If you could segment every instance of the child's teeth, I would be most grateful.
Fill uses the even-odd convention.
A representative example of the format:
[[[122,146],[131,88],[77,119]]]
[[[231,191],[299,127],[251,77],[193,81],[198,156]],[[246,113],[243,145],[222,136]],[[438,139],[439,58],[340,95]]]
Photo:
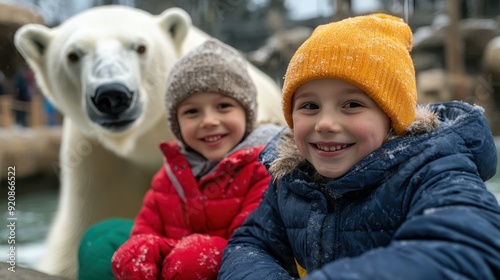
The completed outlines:
[[[219,136],[209,137],[205,138],[205,141],[209,142],[213,142],[218,140],[222,137],[220,135]]]
[[[317,148],[321,150],[329,152],[339,150],[344,148],[348,146],[346,145],[329,146],[319,145],[317,145]]]

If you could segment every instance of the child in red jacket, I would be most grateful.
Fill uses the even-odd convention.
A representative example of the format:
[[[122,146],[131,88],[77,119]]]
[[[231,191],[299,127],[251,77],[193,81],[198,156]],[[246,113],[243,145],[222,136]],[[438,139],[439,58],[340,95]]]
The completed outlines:
[[[170,75],[166,97],[167,105],[167,120],[170,128],[179,141],[160,144],[164,159],[164,164],[152,180],[152,188],[146,193],[143,206],[136,218],[130,238],[114,254],[112,260],[113,275],[118,279],[217,279],[223,250],[234,231],[258,205],[270,179],[266,169],[258,160],[258,155],[270,138],[281,129],[277,126],[268,124],[255,127],[256,115],[256,89],[246,69],[245,62],[237,51],[217,40],[210,39],[183,58],[175,66]]]

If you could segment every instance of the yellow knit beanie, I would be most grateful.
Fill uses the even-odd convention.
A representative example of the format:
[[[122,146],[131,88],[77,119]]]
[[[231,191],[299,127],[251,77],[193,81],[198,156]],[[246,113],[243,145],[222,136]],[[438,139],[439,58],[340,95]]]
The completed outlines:
[[[367,93],[391,119],[394,131],[399,135],[405,134],[408,126],[412,123],[414,119],[417,96],[414,66],[410,54],[413,43],[411,29],[402,19],[389,15],[380,13],[364,16],[359,16],[328,24],[318,26],[307,40],[298,49],[289,63],[285,77],[282,96],[284,117],[289,127],[293,129],[292,112],[293,93],[303,84],[312,80],[333,78],[342,80],[355,85]]]

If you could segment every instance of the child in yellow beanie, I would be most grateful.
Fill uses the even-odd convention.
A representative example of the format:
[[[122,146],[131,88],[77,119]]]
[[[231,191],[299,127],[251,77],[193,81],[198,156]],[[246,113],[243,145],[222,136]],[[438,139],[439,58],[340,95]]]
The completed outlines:
[[[495,144],[482,108],[457,101],[423,105],[418,105],[414,69],[411,57],[412,35],[410,27],[401,19],[385,13],[350,18],[318,27],[297,51],[291,60],[285,78],[283,93],[283,112],[289,127],[272,139],[260,157],[273,177],[260,205],[234,234],[224,252],[219,279],[294,279],[301,276],[307,279],[496,279],[500,274],[500,207],[493,194],[487,190],[484,182],[495,175],[497,162]]]

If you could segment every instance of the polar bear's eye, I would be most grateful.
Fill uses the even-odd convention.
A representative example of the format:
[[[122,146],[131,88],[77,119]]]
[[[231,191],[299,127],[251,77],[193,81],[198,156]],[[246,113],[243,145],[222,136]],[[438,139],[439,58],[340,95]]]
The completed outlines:
[[[70,62],[77,62],[79,60],[79,56],[78,54],[74,52],[70,52],[67,56],[67,57]]]
[[[140,45],[136,48],[136,52],[139,54],[142,54],[146,52],[146,46],[144,45]]]

